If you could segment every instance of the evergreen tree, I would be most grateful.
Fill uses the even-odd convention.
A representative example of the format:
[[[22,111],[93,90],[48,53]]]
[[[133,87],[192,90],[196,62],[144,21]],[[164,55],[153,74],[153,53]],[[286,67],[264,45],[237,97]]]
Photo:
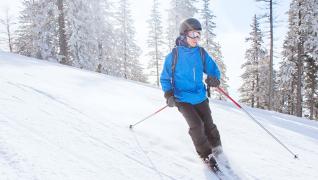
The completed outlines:
[[[221,72],[221,82],[220,86],[227,92],[228,85],[227,84],[228,78],[226,75],[226,66],[223,61],[223,57],[221,52],[221,48],[219,44],[215,41],[215,36],[214,30],[216,26],[215,22],[214,21],[215,15],[214,17],[213,13],[210,8],[210,0],[203,0],[203,7],[200,14],[201,14],[202,22],[201,20],[202,28],[202,37],[201,39],[202,45],[205,49],[213,58],[216,62]],[[212,92],[211,95],[219,99],[224,99],[224,97],[219,93]]]
[[[313,114],[315,94],[317,87],[315,84],[317,77],[315,73],[316,65],[314,58],[317,45],[315,43],[317,40],[317,35],[315,32],[315,24],[317,17],[317,11],[315,7],[317,4],[316,0],[311,1],[293,0],[290,5],[289,14],[289,31],[285,41],[283,55],[284,57],[282,65],[280,68],[279,78],[280,76],[279,87],[280,91],[284,89],[280,94],[285,93],[285,95],[281,95],[280,100],[281,98],[282,105],[286,105],[287,101],[287,107],[283,106],[284,109],[287,109],[287,113],[293,114],[301,117],[303,112],[304,100],[311,112],[310,118]],[[286,92],[286,88],[288,85],[290,90]],[[303,92],[304,87],[309,89]],[[287,67],[289,69],[287,74],[286,71]],[[285,82],[281,80],[286,80]]]
[[[70,57],[73,62],[73,66],[90,70],[97,70],[98,48],[98,43],[96,39],[96,35],[94,29],[96,25],[93,20],[92,15],[94,14],[94,10],[91,3],[95,3],[92,1],[88,2],[83,0],[71,1],[67,1],[68,8],[66,18],[68,23],[67,26],[67,31],[69,38],[68,44],[70,49]]]
[[[150,58],[149,64],[148,66],[151,70],[150,75],[156,77],[156,85],[159,86],[159,76],[160,68],[162,67],[163,55],[163,51],[162,51],[164,43],[162,36],[163,33],[161,17],[158,8],[159,8],[159,4],[158,0],[154,0],[153,3],[153,7],[151,13],[150,19],[148,20],[150,32],[149,30],[148,44],[148,48],[151,50],[147,53]]]
[[[303,71],[304,57],[304,41],[305,43],[304,25],[305,21],[304,20],[305,14],[305,10],[304,1],[300,0],[294,0],[293,2],[296,9],[297,15],[295,19],[297,20],[296,24],[297,30],[297,59],[296,63],[297,71],[297,95],[296,114],[297,116],[302,117],[302,104],[303,106],[302,92]]]
[[[92,4],[92,8],[94,9],[94,13],[92,17],[94,19],[95,25],[93,29],[98,46],[97,52],[97,67],[96,71],[101,73],[110,74],[115,71],[116,68],[114,66],[116,58],[114,49],[114,45],[116,45],[116,38],[115,31],[113,26],[114,22],[114,18],[113,5],[110,1],[106,0],[94,0]]]
[[[129,8],[129,4],[128,0],[119,0],[119,9],[117,13],[117,17],[118,25],[116,32],[118,33],[117,38],[117,59],[119,70],[115,73],[126,79],[129,79],[144,82],[146,81],[146,78],[142,72],[142,68],[138,58],[141,52],[140,48],[137,45],[135,41],[135,31],[133,25],[133,20],[131,17],[131,13]]]
[[[88,2],[83,0],[59,0],[55,1],[41,0],[25,0],[23,4],[25,8],[23,11],[20,19],[21,25],[18,32],[19,36],[14,43],[18,53],[29,56],[35,57],[40,59],[57,60],[61,63],[74,66],[81,68],[123,77],[130,79],[146,82],[146,78],[142,73],[142,68],[138,60],[140,49],[136,44],[134,38],[135,33],[133,28],[132,21],[128,5],[126,0],[120,1],[120,11],[116,17],[110,9],[111,4],[106,0],[93,0]],[[116,27],[115,21],[119,22]]]
[[[295,113],[296,91],[296,67],[294,62],[293,61],[294,55],[290,54],[289,55],[285,54],[283,61],[280,62],[280,65],[278,73],[277,81],[278,89],[277,93],[279,105],[278,111],[284,113],[293,115]],[[285,46],[283,47],[286,47],[287,43],[285,40]],[[288,53],[285,51],[289,49],[285,49],[286,50],[282,52]],[[290,52],[290,53],[294,53],[295,55],[295,52]]]
[[[317,81],[318,75],[318,65],[317,60],[314,60],[314,58],[309,56],[305,59],[305,68],[304,66],[305,72],[305,83],[304,87],[305,91],[304,93],[305,95],[305,104],[309,110],[310,114],[309,113],[309,118],[312,119],[314,118],[314,114],[315,102],[317,102],[318,100],[317,89],[318,85]]]
[[[270,60],[269,65],[269,73],[268,94],[268,107],[271,111],[272,107],[272,101],[271,103],[273,93],[273,89],[274,85],[273,80],[274,82],[273,73],[274,73],[273,66],[273,57],[274,39],[274,33],[273,29],[274,25],[274,14],[273,10],[274,8],[273,6],[277,4],[277,1],[273,0],[256,0],[256,2],[262,2],[266,4],[265,6],[268,11],[263,17],[267,18],[269,23],[269,31],[270,35],[269,39],[270,41],[269,56]]]
[[[57,55],[58,40],[57,38],[58,32],[56,28],[58,26],[56,17],[58,13],[56,5],[53,1],[43,0],[39,0],[38,3],[38,12],[36,15],[37,25],[35,30],[37,34],[37,36],[34,41],[39,49],[37,57],[41,59],[53,61],[57,61],[56,60],[58,56]]]
[[[171,7],[168,11],[168,20],[167,25],[168,23],[167,32],[167,39],[169,51],[173,50],[172,49],[175,45],[175,41],[177,37],[178,35],[179,37],[179,26],[182,21],[183,20],[187,18],[193,17],[194,15],[197,11],[196,7],[192,4],[196,2],[196,0],[171,0],[170,3]]]
[[[269,91],[269,77],[270,69],[269,71],[270,56],[267,50],[262,49],[260,53],[261,53],[261,58],[260,58],[258,63],[257,64],[258,70],[257,68],[258,73],[257,82],[256,80],[257,88],[255,94],[255,100],[256,106],[257,108],[268,109],[269,107],[268,93]],[[276,84],[275,86],[276,73],[277,72],[273,71],[273,91],[276,92]],[[276,101],[272,101],[272,108],[274,111],[277,106]],[[273,93],[271,99],[276,99],[276,95],[277,94]]]
[[[304,68],[305,74],[304,73],[305,78],[304,87],[305,87],[304,96],[305,105],[306,105],[310,112],[309,117],[310,119],[314,119],[315,108],[315,104],[318,100],[318,84],[317,86],[318,76],[318,0],[311,0],[307,2],[307,9],[306,13],[307,15],[305,19],[306,21],[308,35],[307,36],[305,44],[304,42],[305,60]]]
[[[296,36],[291,38],[294,38],[297,46],[296,49],[297,57],[295,62],[296,66],[297,74],[296,73],[297,80],[296,84],[297,84],[297,96],[296,103],[297,101],[296,108],[296,115],[300,117],[302,117],[303,109],[302,111],[303,101],[303,92],[302,92],[304,80],[304,75],[303,71],[304,67],[303,68],[305,57],[307,56],[305,51],[305,47],[304,45],[308,39],[309,32],[310,28],[310,26],[308,26],[308,22],[310,11],[310,6],[309,1],[298,0],[294,0],[291,2],[290,15],[291,21],[294,33]]]
[[[71,65],[69,54],[69,50],[68,41],[66,36],[66,32],[65,12],[65,0],[57,0],[58,16],[58,38],[59,46],[58,44],[59,54],[59,62],[61,62],[63,64]]]
[[[214,50],[211,54],[213,58],[216,62],[220,70],[221,74],[220,87],[226,92],[228,92],[228,90],[229,84],[228,86],[227,82],[229,79],[226,74],[227,70],[226,66],[223,60],[223,56],[221,52],[221,48],[219,44],[219,43],[214,44],[216,45]],[[221,101],[222,99],[224,100],[225,98],[222,94],[214,92],[210,94],[214,96]]]
[[[57,37],[56,24],[56,8],[53,2],[45,0],[39,0],[35,1],[25,0],[23,3],[24,8],[21,13],[20,20],[20,25],[17,31],[17,38],[14,42],[15,51],[20,54],[37,58],[42,59],[56,61],[56,48],[57,42],[56,35]]]
[[[36,44],[37,34],[36,30],[37,26],[37,22],[36,18],[38,13],[38,8],[39,4],[37,1],[31,0],[24,0],[22,4],[23,6],[23,10],[19,13],[21,14],[19,18],[19,26],[16,32],[17,33],[17,37],[14,42],[14,51],[22,55],[28,56],[31,57],[37,57],[38,48]]]
[[[14,17],[9,14],[9,10],[8,7],[5,11],[5,17],[0,19],[0,24],[4,26],[5,30],[4,32],[0,32],[0,34],[5,34],[6,38],[5,38],[8,46],[9,52],[13,52],[13,35],[14,33],[12,32],[12,28],[15,24],[13,18]]]
[[[201,11],[201,16],[202,20],[201,22],[203,31],[202,32],[202,37],[201,42],[202,40],[202,46],[209,52],[213,52],[215,51],[217,46],[215,40],[216,35],[215,35],[214,31],[216,27],[214,20],[215,17],[209,6],[210,6],[210,0],[203,0],[203,8]]]
[[[263,42],[263,35],[260,29],[259,24],[259,20],[255,15],[253,19],[253,23],[251,25],[252,31],[250,32],[250,36],[245,40],[250,43],[250,48],[246,50],[245,58],[247,59],[247,62],[242,65],[242,68],[245,68],[245,71],[241,77],[243,78],[243,83],[239,90],[241,93],[241,102],[249,104],[253,107],[260,107],[260,101],[266,97],[264,86],[268,84],[264,76],[260,76],[265,74],[268,69],[264,67],[268,64],[267,63],[265,55],[265,51],[262,46]],[[264,103],[263,106],[264,108]]]
[[[279,111],[285,113],[295,115],[296,100],[297,78],[297,63],[296,59],[297,55],[297,39],[294,37],[297,37],[297,23],[294,22],[295,11],[289,10],[289,30],[284,42],[283,47],[283,53],[282,51],[283,59],[280,65],[278,76],[278,80],[279,101],[281,105]]]

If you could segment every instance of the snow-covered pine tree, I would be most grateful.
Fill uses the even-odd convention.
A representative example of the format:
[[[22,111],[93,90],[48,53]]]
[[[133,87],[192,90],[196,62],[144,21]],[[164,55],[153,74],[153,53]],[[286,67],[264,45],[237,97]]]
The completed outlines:
[[[279,111],[285,113],[295,115],[296,101],[297,77],[297,45],[298,39],[296,38],[298,33],[297,22],[294,20],[298,13],[294,10],[294,4],[291,3],[289,13],[288,11],[289,17],[289,29],[286,37],[284,41],[282,54],[283,58],[280,64],[277,81],[278,87],[279,101],[281,105]]]
[[[67,41],[66,31],[65,12],[66,7],[65,6],[65,0],[57,0],[56,5],[57,5],[58,13],[58,43],[59,41],[58,48],[57,47],[59,55],[58,58],[59,59],[58,61],[63,64],[70,65],[72,64],[70,59],[69,52],[68,39]]]
[[[149,62],[148,67],[151,71],[150,72],[150,76],[155,76],[156,78],[156,85],[159,86],[159,73],[162,66],[163,56],[163,48],[164,43],[163,38],[163,30],[161,17],[159,11],[159,1],[157,0],[153,0],[153,6],[152,8],[150,17],[148,21],[147,21],[149,25],[149,35],[147,43],[148,43],[148,47],[150,50],[147,55],[151,58]]]
[[[262,16],[268,19],[269,27],[269,31],[270,35],[269,39],[270,41],[269,56],[270,60],[269,67],[269,81],[268,86],[269,84],[268,91],[268,109],[272,109],[272,98],[274,83],[273,72],[274,74],[273,65],[273,61],[274,37],[273,29],[274,25],[274,8],[273,6],[278,3],[277,2],[276,0],[256,0],[256,2],[261,2],[265,3],[265,7],[268,11],[269,12]]]
[[[268,96],[269,88],[269,70],[270,56],[267,50],[262,50],[264,51],[260,53],[265,53],[260,56],[264,56],[260,59],[259,58],[258,67],[258,84],[255,95],[256,101],[256,107],[264,109],[268,109],[269,105],[269,100]],[[274,77],[273,84],[273,89],[275,93],[275,91],[276,87],[277,89],[275,82],[276,77],[276,73],[277,72],[273,71],[273,79]],[[277,105],[276,101],[272,101],[272,109],[275,110],[276,110]],[[275,100],[277,95],[274,93],[273,93],[271,99],[274,100]]]
[[[317,121],[318,117],[318,101],[316,101],[314,107],[314,117]]]
[[[292,45],[288,40],[288,38],[286,38],[284,45],[283,57],[284,57],[282,61],[281,60],[280,65],[277,77],[277,88],[278,88],[277,92],[278,102],[279,102],[278,111],[284,113],[293,115],[295,111],[296,98],[296,66],[294,62],[294,58],[296,53],[295,50],[287,48]]]
[[[3,26],[5,30],[4,32],[0,32],[0,34],[4,34],[5,38],[4,38],[6,43],[9,50],[9,52],[13,52],[13,41],[14,37],[12,29],[13,26],[15,25],[14,18],[9,12],[9,8],[6,8],[5,11],[5,17],[1,18],[0,19],[0,25],[2,25]]]
[[[16,31],[17,36],[13,43],[14,51],[15,52],[22,55],[31,57],[35,57],[36,47],[34,44],[34,41],[36,37],[36,33],[34,31],[33,26],[35,26],[36,19],[35,21],[36,10],[34,7],[36,3],[36,2],[29,0],[24,0],[22,3],[23,8],[20,14],[18,21],[18,27]]]
[[[295,37],[290,37],[294,39],[295,39],[296,45],[296,49],[297,57],[295,62],[297,73],[296,72],[297,81],[296,83],[297,87],[296,112],[295,116],[296,115],[300,117],[302,117],[303,111],[303,95],[304,75],[304,66],[305,60],[308,55],[305,49],[305,45],[310,35],[310,23],[308,23],[310,18],[311,6],[310,1],[297,0],[293,0],[291,3],[289,14],[291,21],[292,25],[292,29],[294,32]]]
[[[35,41],[36,41],[37,37],[37,33],[35,29],[36,26],[37,28],[37,23],[36,16],[38,13],[38,7],[39,5],[37,1],[31,0],[24,0],[22,3],[23,9],[20,13],[19,22],[19,26],[17,30],[16,31],[17,37],[14,41],[14,51],[18,53],[19,54],[31,57],[35,57],[39,58],[41,57],[37,57],[39,49]]]
[[[195,0],[171,0],[170,3],[170,7],[168,11],[168,19],[167,26],[168,24],[167,31],[167,41],[169,50],[170,52],[175,45],[175,41],[177,37],[178,35],[179,37],[179,26],[182,20],[186,19],[187,18],[193,17],[197,11],[197,8],[193,4],[197,1]]]
[[[305,19],[304,19],[306,11],[305,2],[302,0],[294,0],[293,2],[296,9],[297,15],[295,19],[297,20],[297,40],[297,60],[296,64],[297,70],[297,99],[296,110],[296,114],[298,117],[302,117],[303,110],[302,105],[303,107],[303,100],[302,96],[303,94],[302,90],[303,74],[303,69],[304,59],[305,53],[304,53],[305,33]]]
[[[309,110],[309,118],[312,119],[314,118],[314,114],[315,102],[317,102],[318,101],[317,88],[318,69],[318,65],[317,60],[310,56],[309,56],[305,59],[305,63],[304,67],[305,71],[304,93],[305,97],[304,96],[306,106]]]
[[[304,85],[304,99],[306,107],[309,109],[309,118],[314,119],[315,108],[315,104],[318,100],[318,87],[317,83],[318,79],[318,0],[311,0],[307,2],[307,15],[306,19],[308,28],[307,33],[308,31],[308,36],[304,45],[305,57],[304,73],[305,78]]]
[[[201,11],[200,9],[200,13],[202,21],[201,20],[202,28],[202,33],[201,44],[208,52],[212,52],[215,51],[216,47],[215,36],[216,38],[214,31],[216,27],[216,23],[214,21],[215,16],[210,8],[210,0],[203,0],[203,7]]]
[[[137,45],[135,39],[135,32],[133,24],[133,20],[131,16],[129,1],[127,0],[120,0],[118,4],[119,5],[118,10],[116,17],[118,22],[118,26],[116,28],[117,36],[116,34],[117,40],[116,38],[117,43],[116,52],[117,61],[119,64],[120,69],[116,72],[116,76],[118,74],[122,77],[133,80],[144,82],[146,82],[146,78],[143,73],[141,65],[138,59],[141,52],[140,48]]]
[[[94,13],[92,16],[93,20],[97,26],[94,26],[93,30],[98,44],[98,50],[97,52],[98,56],[97,67],[96,71],[101,73],[110,74],[116,70],[116,57],[115,53],[114,48],[116,44],[116,37],[113,25],[115,20],[114,19],[113,5],[110,1],[106,0],[94,0],[92,4],[92,8],[94,9]]]
[[[200,12],[201,17],[202,21],[201,20],[202,27],[202,31],[201,44],[205,49],[213,58],[216,62],[221,72],[221,83],[220,87],[222,87],[227,93],[227,89],[228,87],[227,82],[229,78],[226,75],[226,66],[223,61],[223,57],[221,52],[221,48],[219,44],[220,43],[215,42],[215,36],[216,36],[214,32],[216,25],[214,21],[215,16],[214,16],[212,11],[210,8],[210,0],[203,0],[203,7]],[[220,93],[216,93],[215,91],[212,91],[210,95],[219,99],[225,99]]]
[[[44,0],[38,0],[38,12],[36,15],[37,25],[38,29],[35,29],[37,33],[36,43],[39,49],[39,53],[40,53],[38,57],[41,59],[52,61],[56,61],[58,57],[57,54],[58,40],[57,38],[58,32],[56,27],[58,26],[57,20],[57,16],[58,12],[57,7],[54,1]]]
[[[255,97],[254,99],[254,94],[253,94],[255,86],[255,82],[253,76],[250,75],[254,72],[255,72],[254,68],[255,64],[254,66],[251,61],[248,61],[243,64],[242,64],[241,68],[245,68],[245,70],[241,77],[243,80],[243,82],[240,88],[239,87],[240,97],[240,102],[244,103],[253,107],[254,105]]]
[[[73,66],[90,70],[97,70],[98,52],[98,43],[96,39],[96,35],[94,30],[95,26],[99,26],[93,20],[92,16],[94,13],[94,9],[92,8],[92,4],[95,1],[88,1],[80,0],[74,1],[70,0],[66,2],[67,9],[66,13],[67,25],[67,33],[69,37],[68,45],[70,49],[70,57],[73,62]]]
[[[56,13],[57,13],[55,4],[53,2],[46,0],[25,0],[23,3],[24,9],[21,13],[20,20],[20,25],[17,31],[18,36],[14,44],[17,53],[28,56],[34,57],[40,59],[50,60],[55,61],[57,56],[56,55],[57,38],[56,23]]]
[[[221,73],[221,77],[220,86],[226,92],[228,92],[228,90],[229,84],[228,86],[227,82],[229,79],[226,74],[227,72],[227,68],[223,60],[223,56],[221,51],[221,47],[219,43],[216,43],[215,49],[211,54],[213,58],[216,62],[219,68]],[[226,99],[225,98],[224,96],[219,93],[217,93],[214,91],[210,93],[212,94],[210,95],[214,94],[215,95],[217,99],[222,100]]]
[[[314,29],[312,25],[317,18],[311,16],[314,12],[313,8],[318,1],[313,1],[293,0],[290,5],[289,14],[289,31],[284,44],[284,48],[283,55],[284,57],[282,65],[288,65],[288,67],[281,66],[279,75],[280,79],[279,84],[279,90],[287,88],[282,84],[286,83],[290,90],[286,92],[285,90],[286,95],[285,96],[289,97],[288,109],[288,113],[296,115],[301,117],[303,112],[303,100],[305,100],[308,104],[312,104],[312,98],[315,91],[314,89],[303,91],[305,84],[307,88],[311,87],[317,89],[311,82],[315,82],[317,80],[308,80],[312,78],[316,78],[314,74],[308,73],[316,70],[311,70],[311,68],[315,69],[314,63],[310,60],[313,56],[312,50],[317,46],[311,43],[310,44],[311,39],[315,39],[316,34],[312,31]],[[283,95],[282,99],[282,103],[287,102]],[[286,68],[289,68],[289,73],[286,74]],[[289,77],[283,78],[280,76],[286,76],[289,75]],[[304,93],[306,93],[305,99],[303,99]],[[287,82],[282,81],[284,78]],[[303,81],[306,79],[308,81]],[[304,70],[306,71],[304,74]]]
[[[246,42],[250,42],[250,48],[246,50],[245,57],[247,62],[242,65],[242,68],[245,68],[245,72],[242,75],[243,83],[239,90],[241,94],[241,102],[247,103],[253,107],[260,107],[260,98],[264,99],[266,97],[266,91],[264,91],[263,87],[266,83],[266,81],[261,81],[260,79],[265,77],[260,77],[260,70],[263,70],[263,75],[265,71],[264,67],[267,61],[263,59],[265,59],[265,51],[262,46],[263,42],[263,35],[259,26],[259,20],[255,15],[253,19],[253,23],[251,25],[252,30],[250,33],[250,37],[246,38]]]

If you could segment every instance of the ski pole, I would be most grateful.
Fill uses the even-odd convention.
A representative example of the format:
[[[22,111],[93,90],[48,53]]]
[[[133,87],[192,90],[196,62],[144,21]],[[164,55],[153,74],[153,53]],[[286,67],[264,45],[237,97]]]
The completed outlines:
[[[290,153],[295,157],[293,158],[298,158],[298,156],[294,153],[285,145],[276,137],[268,130],[258,121],[247,111],[239,104],[225,92],[222,88],[218,87],[217,88],[217,89],[233,102],[238,108],[242,110],[255,122],[264,130],[273,138],[281,145]]]
[[[209,98],[211,97],[210,86],[208,84],[206,90],[207,88],[207,94]]]
[[[148,119],[161,111],[167,107],[169,106],[167,105],[161,108],[155,112],[151,114],[139,121],[134,124],[129,126],[130,130],[131,129],[138,124]]]

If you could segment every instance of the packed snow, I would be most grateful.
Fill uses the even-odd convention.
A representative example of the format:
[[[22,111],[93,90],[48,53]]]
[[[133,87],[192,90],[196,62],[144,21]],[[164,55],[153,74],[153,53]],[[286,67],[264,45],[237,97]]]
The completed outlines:
[[[162,91],[158,88],[148,85],[114,77],[8,53],[0,52],[0,180],[7,180],[123,180],[176,179],[185,180],[216,179],[196,154],[194,147],[188,134],[187,125],[181,114],[174,108],[166,108],[154,116],[139,124],[131,130],[129,125],[139,121],[166,105]],[[210,100],[213,118],[220,131],[224,151],[231,164],[233,170],[243,179],[313,180],[318,179],[318,126],[317,122],[278,113],[244,107],[250,113],[300,158],[296,159],[244,113],[229,102],[214,100]]]

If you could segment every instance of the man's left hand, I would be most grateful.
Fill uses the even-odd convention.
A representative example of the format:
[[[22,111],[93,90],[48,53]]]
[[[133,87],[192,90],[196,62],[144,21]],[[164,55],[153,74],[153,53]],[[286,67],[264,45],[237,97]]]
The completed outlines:
[[[218,87],[220,84],[220,79],[219,81],[216,77],[208,76],[206,80],[205,81],[208,86],[214,87]]]

